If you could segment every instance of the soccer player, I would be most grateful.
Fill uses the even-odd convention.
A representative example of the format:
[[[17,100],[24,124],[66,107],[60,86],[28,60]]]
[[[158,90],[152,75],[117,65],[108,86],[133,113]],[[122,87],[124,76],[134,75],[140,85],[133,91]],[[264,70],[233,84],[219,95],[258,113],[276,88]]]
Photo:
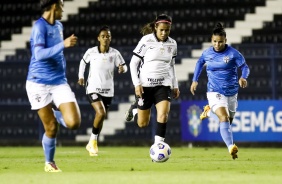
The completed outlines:
[[[119,73],[123,73],[127,72],[127,67],[124,60],[119,51],[111,47],[110,48],[111,36],[111,32],[109,26],[104,26],[99,30],[97,38],[99,42],[99,46],[93,47],[87,50],[80,62],[78,78],[78,84],[84,86],[86,83],[86,93],[89,101],[95,112],[95,117],[93,122],[92,133],[86,148],[90,156],[98,156],[98,136],[102,129],[103,123],[106,116],[108,110],[111,104],[112,99],[114,95],[114,70],[116,66]],[[87,64],[90,64],[90,67],[87,81],[85,84],[84,77],[85,69]]]
[[[223,140],[228,148],[229,152],[234,160],[239,157],[237,156],[238,148],[233,142],[233,137],[231,127],[231,123],[236,111],[237,105],[237,97],[239,86],[243,88],[247,87],[247,80],[246,80],[250,73],[249,68],[242,54],[231,46],[226,44],[226,33],[222,23],[218,23],[213,30],[211,40],[213,46],[205,50],[197,62],[196,65],[193,78],[193,81],[190,88],[191,93],[194,95],[198,84],[198,79],[200,75],[204,65],[206,65],[207,77],[208,77],[207,92],[207,97],[209,105],[204,107],[204,112],[202,113],[200,118],[202,119],[206,118],[208,113],[215,113],[219,120],[220,124],[220,133]],[[239,80],[237,70],[239,68],[243,71]]]
[[[30,40],[31,50],[32,54],[26,83],[27,94],[31,105],[31,110],[36,110],[43,124],[45,131],[42,140],[42,144],[45,156],[45,172],[62,172],[55,163],[54,159],[56,146],[56,136],[58,129],[58,123],[68,128],[73,129],[79,128],[81,121],[80,111],[75,96],[67,82],[65,71],[66,67],[66,62],[63,53],[64,48],[73,47],[77,41],[77,37],[73,35],[63,40],[63,26],[58,20],[62,19],[63,5],[63,0],[41,0],[40,3],[41,9],[43,13],[41,18],[36,21],[32,29]],[[55,111],[51,108],[54,104],[60,111]]]
[[[138,126],[142,128],[148,126],[149,124],[151,112],[151,108],[154,103],[157,113],[157,125],[154,142],[156,143],[164,141],[166,132],[166,128],[168,117],[170,110],[170,104],[171,98],[178,98],[180,93],[174,67],[175,62],[175,58],[177,54],[177,42],[169,36],[171,29],[172,20],[171,17],[165,14],[158,15],[153,22],[149,23],[142,28],[141,33],[145,36],[143,36],[134,50],[130,65],[131,76],[135,89],[136,100],[130,107],[126,114],[126,120],[131,121],[134,117],[134,122],[138,124]]]

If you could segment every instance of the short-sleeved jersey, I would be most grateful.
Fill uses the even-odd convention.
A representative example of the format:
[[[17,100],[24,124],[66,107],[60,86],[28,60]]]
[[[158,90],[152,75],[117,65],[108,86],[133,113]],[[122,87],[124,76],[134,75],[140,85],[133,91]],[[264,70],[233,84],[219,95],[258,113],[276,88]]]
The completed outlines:
[[[151,87],[163,85],[164,86],[172,86],[174,76],[170,76],[169,72],[174,64],[174,59],[177,54],[177,44],[175,40],[169,37],[168,37],[166,41],[162,42],[158,41],[154,33],[143,36],[136,47],[133,52],[137,57],[141,58],[141,63],[139,69],[139,76],[142,86],[147,87]]]
[[[63,53],[64,46],[63,41],[63,27],[61,23],[57,21],[52,25],[48,23],[45,19],[41,17],[41,18],[36,21],[33,27],[30,39],[31,51],[32,53],[27,80],[37,83],[52,85],[62,84],[67,83],[66,75],[65,74],[66,62]],[[40,47],[45,51],[36,51]],[[36,59],[36,55],[41,59]]]
[[[206,64],[206,69],[208,78],[207,91],[210,92],[218,92],[226,96],[232,96],[238,93],[239,86],[238,79],[238,74],[237,69],[245,63],[245,60],[241,53],[232,47],[228,45],[224,51],[218,52],[214,51],[213,47],[207,48],[202,54],[197,63],[200,67],[199,73],[195,73],[194,76],[193,81],[197,81],[201,70],[204,64]]]
[[[120,65],[124,65],[126,63],[125,62],[119,51],[111,47],[109,48],[108,52],[104,53],[101,53],[98,48],[98,46],[97,46],[87,50],[83,57],[83,58],[80,63],[80,65],[78,77],[80,78],[84,78],[84,75],[86,64],[90,64],[88,78],[86,84],[86,93],[88,94],[93,93],[97,93],[103,96],[108,97],[113,97],[114,95],[114,69]]]

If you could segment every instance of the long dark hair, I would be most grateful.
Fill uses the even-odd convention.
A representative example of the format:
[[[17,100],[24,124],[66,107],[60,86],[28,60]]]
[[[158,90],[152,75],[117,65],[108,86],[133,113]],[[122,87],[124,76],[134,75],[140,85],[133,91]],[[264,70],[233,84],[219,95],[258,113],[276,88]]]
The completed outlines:
[[[164,23],[171,24],[172,22],[172,18],[169,16],[165,14],[161,14],[155,18],[155,20],[149,23],[148,23],[142,27],[140,33],[143,35],[145,35],[155,32],[155,25],[159,23]]]

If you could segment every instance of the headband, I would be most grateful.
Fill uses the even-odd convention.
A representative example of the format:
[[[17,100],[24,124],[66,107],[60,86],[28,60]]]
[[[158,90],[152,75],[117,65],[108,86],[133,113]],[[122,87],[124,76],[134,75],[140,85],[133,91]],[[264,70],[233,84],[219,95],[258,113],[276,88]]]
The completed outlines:
[[[161,23],[165,23],[172,24],[172,22],[167,20],[160,20],[155,23],[156,24]]]

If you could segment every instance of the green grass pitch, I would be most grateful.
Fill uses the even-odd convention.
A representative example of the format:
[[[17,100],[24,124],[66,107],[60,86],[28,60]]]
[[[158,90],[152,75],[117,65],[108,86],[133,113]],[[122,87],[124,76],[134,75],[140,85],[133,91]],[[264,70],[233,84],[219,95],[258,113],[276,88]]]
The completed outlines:
[[[205,184],[205,183],[228,184],[234,183],[241,184],[275,184],[282,183],[282,150],[278,148],[239,148],[238,159],[233,161],[226,148],[210,147],[199,147],[195,148],[181,147],[172,147],[172,156],[166,163],[152,163],[149,156],[149,147],[121,147],[99,146],[99,157],[90,157],[84,147],[57,147],[55,160],[57,164],[63,171],[62,173],[45,173],[43,169],[44,165],[44,161],[43,152],[41,147],[0,147],[0,184],[48,184],[52,183],[67,184],[150,184],[158,183],[163,184],[190,184],[194,183]]]

